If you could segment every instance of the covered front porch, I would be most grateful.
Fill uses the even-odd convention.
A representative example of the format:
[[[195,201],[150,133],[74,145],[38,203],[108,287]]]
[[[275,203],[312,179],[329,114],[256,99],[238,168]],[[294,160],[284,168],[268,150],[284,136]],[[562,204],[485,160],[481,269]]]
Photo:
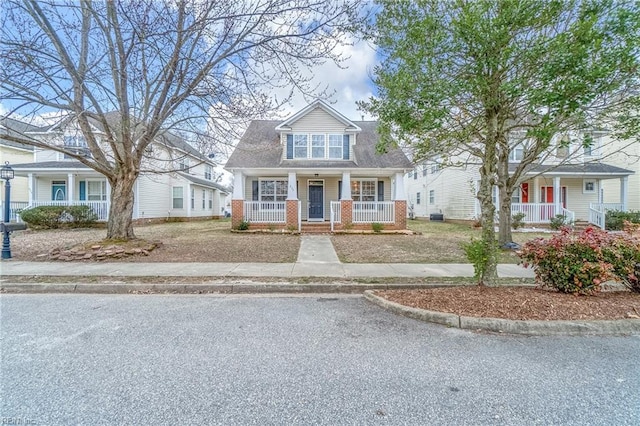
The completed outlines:
[[[615,167],[601,164],[557,166],[548,170],[533,170],[528,173],[533,177],[522,182],[512,195],[511,214],[524,213],[523,223],[528,224],[549,224],[556,216],[562,215],[567,223],[581,222],[593,224],[604,229],[606,212],[612,210],[627,211],[628,193],[628,176],[634,172]],[[606,194],[609,199],[613,198],[617,195],[619,202],[611,203],[604,203],[605,196],[603,182],[612,179],[619,179],[619,194]]]
[[[232,203],[232,227],[237,228],[243,221],[254,228],[285,229],[291,231],[333,231],[351,229],[372,229],[372,223],[379,223],[384,229],[406,229],[406,201],[402,179],[403,173],[374,175],[360,173],[353,175],[349,172],[324,171],[316,173],[305,171],[299,172],[295,171],[287,172],[286,177],[281,174],[268,177],[265,172],[252,175],[237,171],[234,174],[234,189]]]
[[[95,172],[83,165],[70,167],[46,167],[48,163],[33,163],[35,164],[15,165],[14,169],[17,176],[27,177],[28,184],[26,193],[12,193],[11,215],[14,220],[19,220],[19,210],[41,206],[61,206],[86,205],[90,207],[98,217],[98,221],[107,221],[109,212],[109,194],[110,188],[108,180],[102,175]]]

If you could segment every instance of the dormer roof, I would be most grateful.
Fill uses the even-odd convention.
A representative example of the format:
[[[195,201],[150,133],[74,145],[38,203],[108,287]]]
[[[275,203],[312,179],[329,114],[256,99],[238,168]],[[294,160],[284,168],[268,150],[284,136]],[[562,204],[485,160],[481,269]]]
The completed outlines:
[[[294,123],[315,109],[320,108],[337,120],[345,125],[345,131],[350,132],[360,132],[362,129],[353,122],[337,111],[319,98],[285,120],[275,127],[275,131],[284,131],[289,130]]]

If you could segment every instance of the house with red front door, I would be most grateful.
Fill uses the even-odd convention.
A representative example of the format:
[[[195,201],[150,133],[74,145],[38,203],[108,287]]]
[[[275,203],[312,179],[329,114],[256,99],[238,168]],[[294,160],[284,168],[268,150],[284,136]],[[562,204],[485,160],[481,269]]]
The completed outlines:
[[[233,174],[232,212],[232,226],[237,227],[244,221],[251,228],[261,228],[299,230],[321,229],[325,230],[372,229],[372,223],[378,223],[384,229],[406,229],[406,201],[403,176],[413,166],[401,149],[393,148],[382,154],[375,152],[379,138],[376,121],[352,121],[321,100],[317,100],[284,120],[255,120],[251,122],[226,163],[225,169]]]
[[[563,215],[567,221],[585,222],[604,227],[606,211],[640,210],[640,146],[637,142],[614,139],[607,130],[571,131],[557,137],[548,152],[544,153],[539,161],[530,165],[521,176],[520,181],[512,195],[511,214],[523,213],[526,224],[547,224],[557,215]],[[466,155],[441,156],[435,155],[427,160],[414,165],[413,169],[405,175],[409,215],[428,218],[433,214],[441,214],[447,219],[472,221],[480,217],[480,206],[476,196],[480,178],[479,165]],[[521,144],[511,151],[509,170],[513,172],[524,155],[525,149]],[[583,142],[586,133],[592,142],[588,147]],[[494,187],[494,200],[497,206],[498,188]]]

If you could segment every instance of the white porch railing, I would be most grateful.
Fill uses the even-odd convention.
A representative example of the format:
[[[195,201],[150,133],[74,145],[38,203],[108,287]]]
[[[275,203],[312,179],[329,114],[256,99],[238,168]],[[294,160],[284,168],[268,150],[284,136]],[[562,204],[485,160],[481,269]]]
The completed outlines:
[[[353,223],[394,223],[395,219],[395,201],[381,202],[360,202],[354,201],[352,210]]]
[[[286,223],[286,202],[275,202],[253,201],[244,201],[244,220],[253,223]]]
[[[331,231],[335,230],[334,229],[334,223],[341,223],[341,202],[339,201],[331,201],[330,204],[330,215]]]
[[[523,219],[524,223],[549,223],[552,218],[556,216],[556,207],[554,203],[511,203],[511,214],[523,213],[526,215]]]
[[[572,211],[568,210],[564,208],[561,208],[561,213],[565,218],[565,223],[568,224],[573,224],[575,221],[575,213]]]
[[[104,221],[108,220],[109,208],[107,201],[81,201],[77,200],[69,201],[65,200],[59,201],[51,201],[53,200],[45,201],[36,201],[38,200],[28,203],[29,208],[33,207],[44,206],[73,206],[86,205],[92,208],[94,212],[98,217],[97,221]]]
[[[589,212],[589,222],[594,224],[604,230],[606,226],[606,213],[609,211],[625,211],[623,203],[590,203]]]
[[[12,201],[9,205],[10,210],[9,213],[9,222],[14,222],[18,220],[19,216],[19,211],[25,208],[30,204],[27,202]],[[6,221],[4,217],[5,209],[4,203],[0,203],[0,217],[2,222]]]

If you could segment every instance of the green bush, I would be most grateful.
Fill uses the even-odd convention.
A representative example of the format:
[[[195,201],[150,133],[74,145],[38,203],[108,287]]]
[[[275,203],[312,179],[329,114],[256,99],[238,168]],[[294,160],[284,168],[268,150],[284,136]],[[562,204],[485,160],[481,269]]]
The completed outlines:
[[[639,276],[636,266],[640,261],[640,240],[630,233],[622,234],[612,234],[594,227],[589,227],[579,232],[573,232],[568,228],[562,228],[560,233],[547,240],[540,238],[527,242],[519,253],[525,267],[530,265],[534,266],[537,281],[540,286],[553,288],[565,293],[590,294],[600,291],[602,283],[609,280],[621,281],[632,290],[640,292]]]
[[[623,230],[625,221],[633,223],[640,223],[640,211],[631,211],[627,212],[617,211],[607,211],[605,217],[605,226],[607,230]]]
[[[90,206],[82,205],[76,206],[40,206],[32,208],[24,209],[20,212],[21,219],[25,222],[28,223],[30,227],[47,229],[49,228],[54,229],[62,226],[75,227],[80,227],[89,226],[95,223],[99,219],[97,215]]]
[[[384,225],[381,223],[373,222],[375,223],[371,223],[372,228],[373,232],[378,233],[379,233],[384,229]]]
[[[554,230],[558,230],[564,226],[572,226],[573,224],[571,221],[566,218],[567,217],[561,214],[559,214],[554,217],[550,219],[550,228]]]
[[[250,226],[250,222],[245,220],[243,220],[237,225],[236,229],[241,231],[248,230]]]
[[[474,265],[474,277],[479,283],[485,271],[486,265],[491,259],[497,263],[498,249],[497,243],[491,244],[487,243],[481,239],[475,239],[473,237],[469,243],[462,243],[462,247],[468,260]]]
[[[524,226],[524,218],[527,217],[525,213],[520,212],[513,215],[512,218],[511,224],[512,228],[516,230]]]

